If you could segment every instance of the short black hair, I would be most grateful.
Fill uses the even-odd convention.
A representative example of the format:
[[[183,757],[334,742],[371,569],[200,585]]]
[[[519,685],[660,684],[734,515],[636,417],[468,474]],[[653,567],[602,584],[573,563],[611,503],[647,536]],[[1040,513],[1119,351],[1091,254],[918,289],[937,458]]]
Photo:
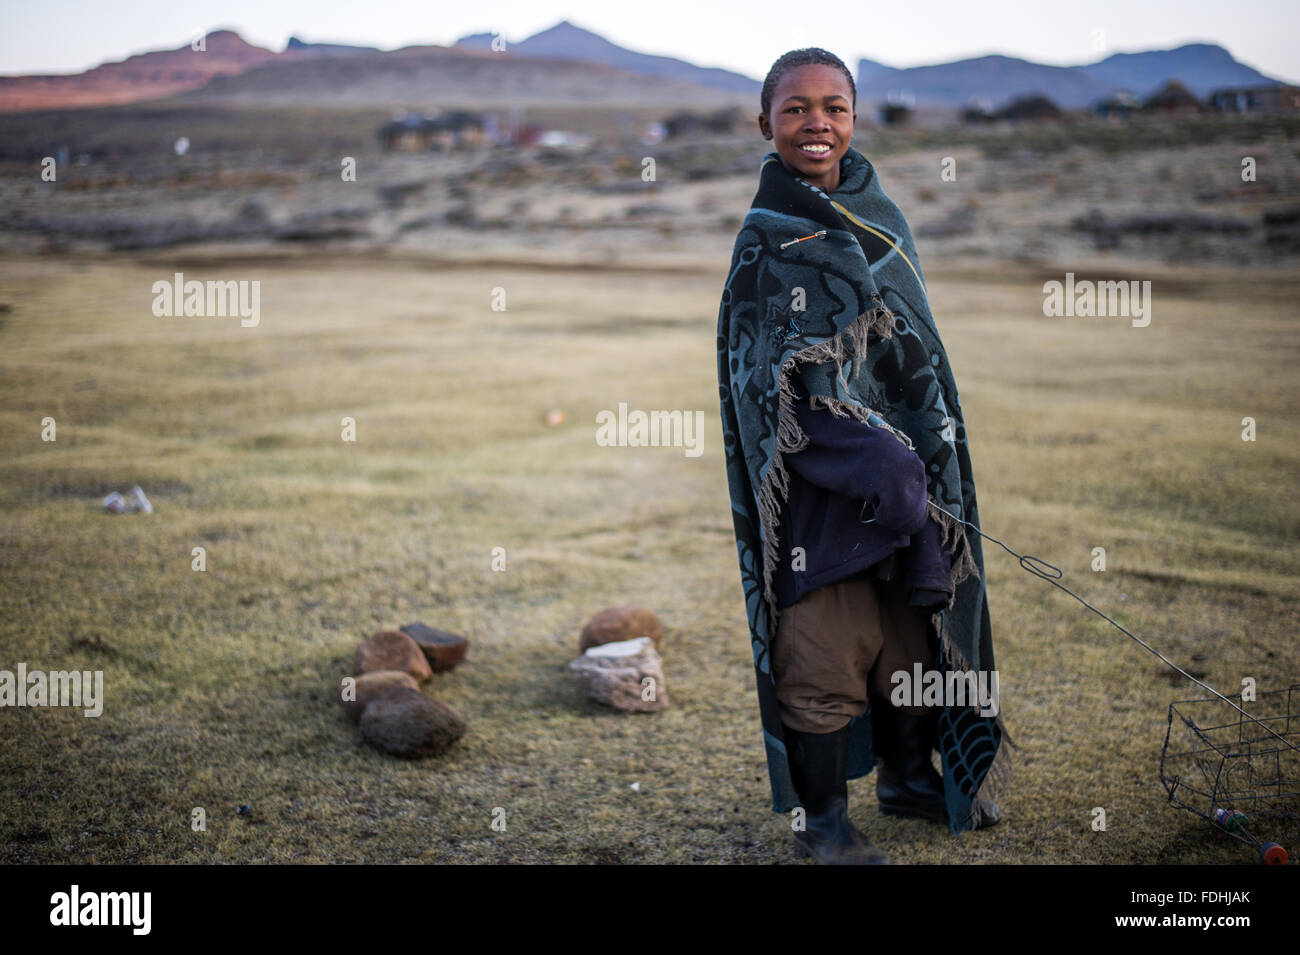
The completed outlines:
[[[764,81],[761,92],[761,102],[762,114],[769,115],[773,96],[782,76],[790,69],[808,65],[825,65],[839,69],[846,76],[852,95],[853,105],[856,109],[856,88],[851,72],[838,57],[824,49],[815,47],[810,47],[789,51],[777,59],[770,69]]]

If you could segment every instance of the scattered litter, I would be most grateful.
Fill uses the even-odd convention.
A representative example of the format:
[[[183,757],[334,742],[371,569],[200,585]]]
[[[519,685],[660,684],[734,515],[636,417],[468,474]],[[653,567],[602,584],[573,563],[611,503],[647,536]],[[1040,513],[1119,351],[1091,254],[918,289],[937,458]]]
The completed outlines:
[[[153,513],[153,508],[151,503],[140,486],[136,485],[132,489],[129,496],[125,496],[115,490],[104,498],[102,506],[112,513],[119,514],[136,512]]]
[[[629,788],[635,792],[639,792],[639,781],[631,784]]]

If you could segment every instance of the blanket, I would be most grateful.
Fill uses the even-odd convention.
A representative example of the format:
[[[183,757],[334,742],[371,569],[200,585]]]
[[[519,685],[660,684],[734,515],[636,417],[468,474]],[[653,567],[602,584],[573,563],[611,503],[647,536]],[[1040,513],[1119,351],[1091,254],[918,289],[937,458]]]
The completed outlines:
[[[926,287],[910,229],[898,206],[885,194],[871,161],[851,146],[840,163],[841,184],[829,194],[787,170],[774,151],[762,160],[758,190],[737,236],[719,310],[717,339],[719,388],[727,476],[774,811],[786,813],[799,804],[791,780],[769,659],[779,617],[772,576],[778,561],[788,559],[777,533],[788,496],[788,471],[783,458],[808,444],[794,411],[796,378],[813,406],[886,429],[918,454],[926,466],[929,512],[942,530],[943,547],[951,557],[953,596],[931,619],[939,636],[939,654],[932,667],[944,673],[995,669],[980,540],[953,517],[979,526],[975,485],[958,391],[928,303]],[[950,831],[960,834],[978,823],[976,796],[986,782],[1004,778],[1009,769],[1001,714],[974,701],[940,707],[939,742]],[[852,722],[848,779],[866,775],[875,765],[869,711]]]

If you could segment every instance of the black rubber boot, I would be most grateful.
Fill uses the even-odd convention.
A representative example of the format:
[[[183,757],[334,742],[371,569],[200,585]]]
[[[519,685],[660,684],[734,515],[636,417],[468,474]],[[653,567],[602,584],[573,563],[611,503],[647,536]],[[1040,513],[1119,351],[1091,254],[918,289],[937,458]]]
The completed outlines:
[[[851,727],[846,725],[842,730],[826,734],[801,733],[785,727],[792,781],[805,811],[805,829],[794,833],[797,850],[822,864],[845,865],[889,864],[888,857],[870,843],[848,818],[846,771]]]
[[[926,714],[910,714],[899,710],[886,700],[873,700],[871,711],[873,742],[876,754],[877,793],[881,812],[885,815],[922,818],[945,826],[949,822],[942,778],[932,765],[931,756],[937,742],[938,711],[932,710]],[[996,824],[1002,816],[997,803],[977,797],[972,806],[975,830]]]

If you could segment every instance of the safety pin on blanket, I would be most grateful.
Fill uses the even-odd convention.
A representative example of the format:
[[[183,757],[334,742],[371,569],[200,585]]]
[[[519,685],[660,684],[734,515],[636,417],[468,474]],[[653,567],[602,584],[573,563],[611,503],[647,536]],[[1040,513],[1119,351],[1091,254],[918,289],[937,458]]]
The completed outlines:
[[[792,245],[815,238],[825,237],[828,230],[821,230],[810,235],[798,238],[782,243],[779,248],[783,250]]]

